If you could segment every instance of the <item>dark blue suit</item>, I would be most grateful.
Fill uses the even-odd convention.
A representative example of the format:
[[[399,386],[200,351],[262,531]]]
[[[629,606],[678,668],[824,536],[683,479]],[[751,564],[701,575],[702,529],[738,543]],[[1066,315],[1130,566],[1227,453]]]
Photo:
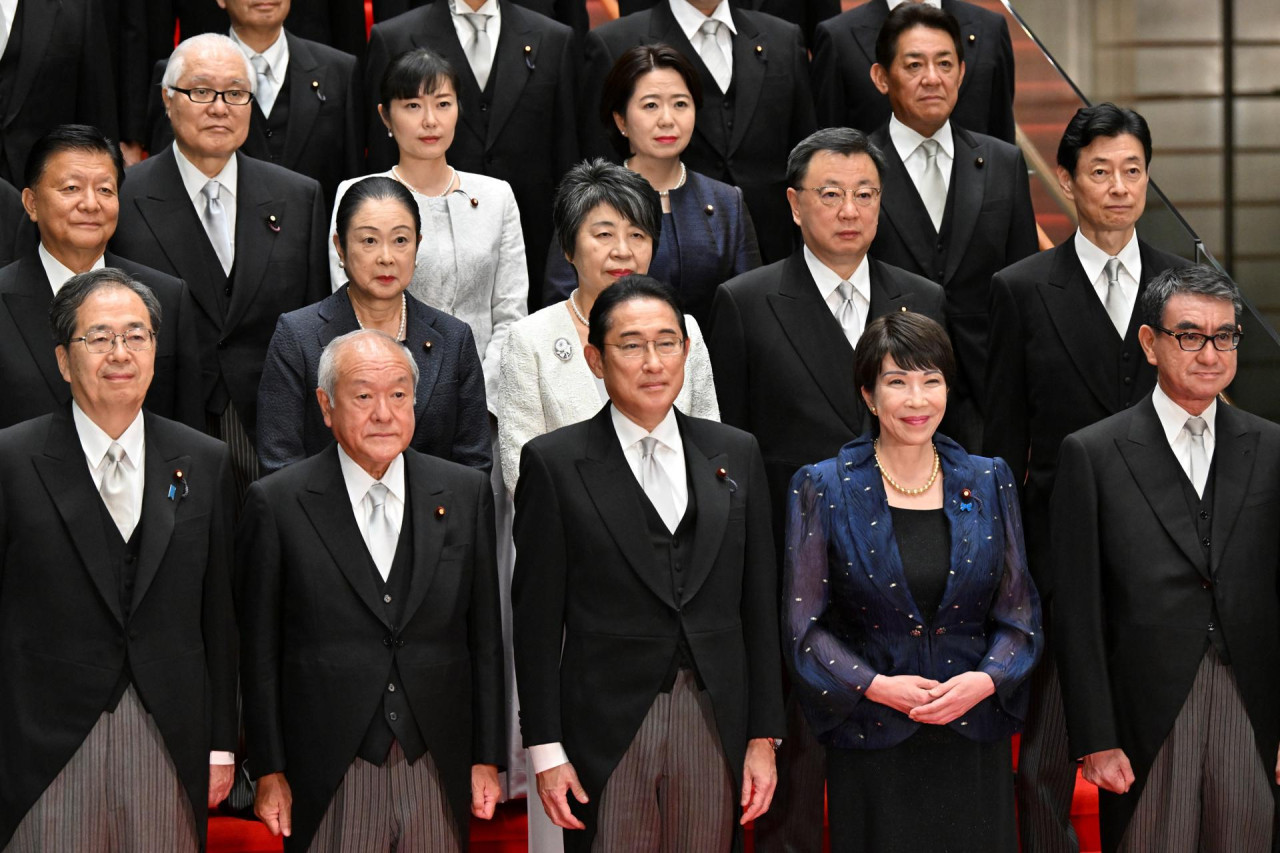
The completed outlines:
[[[787,519],[783,630],[796,688],[817,739],[831,747],[880,750],[903,742],[921,726],[897,710],[862,697],[875,675],[917,675],[941,681],[968,671],[987,672],[997,690],[948,726],[973,741],[995,741],[1019,730],[1027,707],[1026,680],[1042,650],[1040,601],[1026,566],[1016,488],[1006,462],[967,454],[959,445],[938,434],[934,439],[942,462],[945,513],[949,524],[952,574],[933,623],[925,625],[907,584],[880,473],[874,463],[871,436],[867,433],[842,447],[837,457],[800,469],[792,480]],[[973,499],[964,502],[961,491],[970,488]]]
[[[411,445],[416,450],[488,472],[491,468],[490,435],[482,369],[472,332],[466,324],[407,295],[407,345],[420,370],[415,402],[415,432]],[[324,346],[337,337],[360,328],[345,285],[324,300],[281,316],[271,340],[259,387],[258,453],[264,475],[316,453],[332,443],[332,432],[325,424],[315,393],[319,360]]]

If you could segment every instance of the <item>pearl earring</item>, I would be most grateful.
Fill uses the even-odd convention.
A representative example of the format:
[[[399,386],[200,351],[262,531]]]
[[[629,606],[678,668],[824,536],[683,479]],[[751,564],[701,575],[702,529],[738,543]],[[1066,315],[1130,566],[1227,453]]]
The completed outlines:
[[[393,138],[393,134],[391,130],[389,129],[388,128],[387,134],[388,138]]]
[[[338,263],[338,265],[340,269],[345,269],[345,264],[343,260],[339,258]]]
[[[876,407],[872,406],[870,406],[870,411],[873,416],[877,416],[878,414]]]

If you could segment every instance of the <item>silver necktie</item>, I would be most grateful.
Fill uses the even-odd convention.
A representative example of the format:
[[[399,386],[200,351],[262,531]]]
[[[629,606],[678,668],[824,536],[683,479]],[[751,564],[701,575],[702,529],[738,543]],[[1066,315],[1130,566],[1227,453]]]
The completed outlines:
[[[1104,305],[1113,325],[1116,329],[1121,338],[1125,337],[1129,322],[1129,313],[1119,276],[1121,263],[1119,259],[1114,257],[1107,260],[1104,269],[1108,285]]]
[[[256,53],[249,59],[256,73],[257,81],[257,90],[254,96],[263,114],[269,118],[277,93],[270,76],[270,67],[265,57]]]
[[[1204,434],[1207,428],[1207,421],[1201,417],[1189,417],[1185,423],[1184,429],[1190,436],[1190,464],[1189,477],[1198,495],[1202,497],[1207,482],[1209,463],[1204,440]]]
[[[230,239],[230,234],[225,210],[220,200],[221,185],[215,180],[209,180],[201,190],[207,201],[203,221],[206,232],[226,275],[230,274],[234,257]]]
[[[485,90],[490,74],[493,61],[491,39],[486,30],[490,15],[477,13],[464,13],[465,17],[474,30],[474,35],[466,51],[467,58],[480,89]]]
[[[860,295],[849,281],[843,281],[836,287],[841,301],[839,310],[836,316],[851,347],[855,348],[863,330],[863,323],[861,319],[859,309]]]
[[[711,75],[722,93],[727,92],[731,82],[731,71],[718,38],[720,30],[725,25],[717,20],[710,19],[703,22],[700,27],[701,39],[699,49],[699,54]]]
[[[368,489],[367,496],[369,504],[366,529],[367,543],[371,557],[384,581],[389,577],[398,538],[386,511],[386,503],[390,490],[380,482],[376,482]]]
[[[662,466],[658,463],[655,454],[659,442],[652,436],[641,439],[642,455],[640,470],[640,484],[646,495],[670,531],[674,533],[680,522],[674,502],[674,486]]]
[[[108,463],[99,490],[104,504],[124,539],[129,539],[136,525],[129,493],[129,482],[124,465],[125,454],[121,445],[113,441],[106,452]]]
[[[926,160],[919,187],[920,196],[927,210],[936,232],[940,232],[946,205],[947,189],[938,160],[941,145],[935,140],[930,138],[923,141],[919,146],[924,152]]]

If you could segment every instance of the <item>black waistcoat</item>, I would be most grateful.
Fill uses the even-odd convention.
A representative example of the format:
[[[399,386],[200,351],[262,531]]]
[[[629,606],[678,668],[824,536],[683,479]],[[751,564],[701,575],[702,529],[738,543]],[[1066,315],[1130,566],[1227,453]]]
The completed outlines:
[[[142,514],[127,543],[123,538],[118,527],[103,502],[99,499],[100,519],[104,529],[108,557],[116,582],[118,601],[125,625],[129,623],[136,577],[138,553],[142,537]],[[107,707],[113,711],[132,679],[126,644],[126,658],[123,672],[113,691]]]
[[[957,182],[955,178],[955,161],[953,160],[952,176],[949,183],[940,230],[935,232],[927,213],[921,221],[921,228],[925,229],[931,236],[935,235],[929,268],[924,271],[929,278],[940,285],[944,283],[948,256],[947,249],[953,227],[956,189]],[[962,253],[966,247],[958,246],[956,250]]]
[[[253,108],[252,121],[256,128],[260,128],[267,145],[267,151],[270,162],[283,166],[282,159],[285,153],[290,106],[290,93],[292,69],[287,66],[285,75],[279,88],[269,117],[264,116],[259,105],[255,103]]]
[[[1186,476],[1180,478],[1190,522],[1194,527],[1198,540],[1207,560],[1210,558],[1212,546],[1211,534],[1214,499],[1214,475],[1215,463],[1211,464],[1202,496],[1197,495],[1193,486]],[[1223,662],[1230,664],[1230,660],[1213,592],[1213,582],[1203,581],[1202,586],[1211,599],[1211,612],[1209,624],[1206,628],[1208,642],[1212,644]]]

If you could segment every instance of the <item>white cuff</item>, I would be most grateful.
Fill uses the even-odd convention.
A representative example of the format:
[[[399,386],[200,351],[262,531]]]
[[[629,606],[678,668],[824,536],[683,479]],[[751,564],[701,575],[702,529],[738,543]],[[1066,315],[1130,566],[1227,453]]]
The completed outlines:
[[[233,765],[236,763],[234,753],[225,751],[211,751],[209,764],[214,765]]]
[[[537,774],[569,762],[568,756],[560,742],[540,744],[528,747],[529,758],[533,773]]]

